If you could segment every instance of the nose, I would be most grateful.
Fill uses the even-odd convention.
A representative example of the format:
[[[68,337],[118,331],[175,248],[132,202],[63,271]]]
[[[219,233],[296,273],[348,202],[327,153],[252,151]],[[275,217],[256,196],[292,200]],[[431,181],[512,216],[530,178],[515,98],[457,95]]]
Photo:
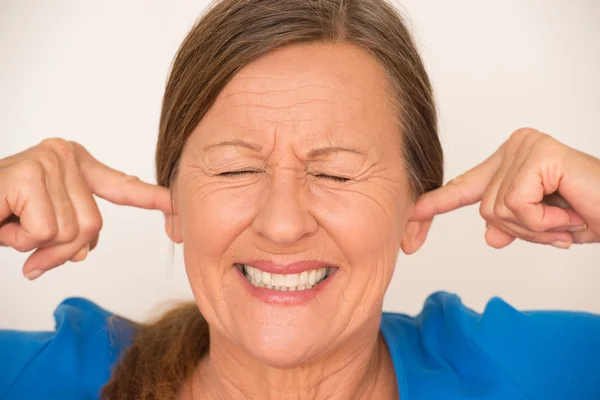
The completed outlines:
[[[258,214],[251,225],[258,235],[281,247],[289,246],[314,233],[317,229],[318,225],[316,220],[309,210],[307,202],[303,195],[302,183],[298,176],[290,171],[281,171],[280,175],[276,173],[269,177],[269,183],[265,190]]]

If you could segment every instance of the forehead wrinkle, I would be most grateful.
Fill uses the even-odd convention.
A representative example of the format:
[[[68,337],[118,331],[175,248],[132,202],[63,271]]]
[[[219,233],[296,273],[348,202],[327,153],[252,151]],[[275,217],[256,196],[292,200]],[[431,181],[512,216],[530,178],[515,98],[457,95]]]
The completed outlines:
[[[269,87],[266,85],[238,85],[243,87],[243,90],[236,89],[237,83],[234,78],[230,83],[230,85],[223,97],[226,99],[239,93],[242,93],[254,95],[263,95],[273,93],[284,93],[301,91],[305,89],[321,89],[335,91],[339,89],[333,86],[324,85],[315,83],[302,84],[290,85],[294,87],[285,88],[280,85]],[[262,81],[268,80],[268,78],[246,78],[253,81],[258,80]],[[285,81],[283,80],[297,79],[297,77],[291,78],[283,78],[279,80]]]
[[[312,149],[308,154],[308,158],[315,158],[326,155],[331,154],[336,154],[342,152],[347,152],[363,156],[367,155],[363,151],[357,148],[353,147],[339,146],[334,145],[330,146],[319,147]]]
[[[251,142],[240,139],[234,139],[232,140],[226,140],[208,145],[207,145],[202,148],[203,151],[207,151],[213,149],[217,147],[228,146],[235,146],[242,147],[258,152],[262,151],[262,147],[260,144],[256,144]]]
[[[210,122],[208,126],[204,125],[204,131],[200,134],[207,139],[205,140],[201,140],[207,143],[199,146],[201,150],[206,151],[211,149],[220,145],[240,145],[249,149],[259,151],[260,143],[264,142],[264,138],[260,136],[263,131],[246,124],[232,123],[230,119],[228,119],[223,123],[216,124],[212,121],[207,121]],[[257,140],[250,140],[245,132],[259,135]]]
[[[320,122],[340,124],[347,124],[348,122],[344,120],[330,119],[318,117],[314,116],[316,117],[298,118],[282,119],[276,120],[268,118],[263,118],[262,121],[274,124],[285,123],[291,123],[314,122]]]
[[[242,71],[230,81],[221,96],[225,102],[230,102],[240,96],[258,99],[275,95],[295,94],[299,97],[309,97],[310,100],[318,100],[319,96],[323,100],[339,97],[339,92],[348,90],[349,86],[346,82],[351,82],[350,76],[345,80],[336,75],[329,72],[303,72],[299,78],[299,73],[292,71],[293,75],[279,78],[258,76],[243,76],[244,71]],[[308,81],[311,75],[319,76],[323,82],[316,81]],[[337,82],[331,82],[331,77],[336,77]],[[268,68],[272,69],[274,64],[270,63]]]
[[[237,73],[223,91],[217,113],[226,121],[239,121],[235,125],[250,133],[259,133],[267,136],[270,146],[274,146],[275,134],[277,130],[280,136],[291,127],[293,136],[305,143],[301,145],[304,154],[311,150],[310,146],[318,144],[343,146],[356,145],[367,150],[370,137],[379,136],[390,128],[387,118],[389,101],[381,102],[382,96],[387,98],[390,94],[387,81],[377,66],[374,70],[358,76],[353,69],[346,68],[341,71],[328,71],[326,65],[308,65],[294,57],[266,57]],[[262,143],[267,137],[260,137]],[[347,130],[355,131],[348,134]],[[288,58],[291,65],[287,64]]]
[[[224,126],[231,126],[224,132],[231,131],[222,135],[223,130],[221,125],[211,128],[211,132],[220,135],[223,140],[232,138],[228,141],[248,141],[252,143],[265,143],[269,149],[268,154],[274,149],[276,137],[287,131],[300,142],[293,140],[296,154],[304,156],[300,158],[316,158],[325,155],[324,148],[354,149],[354,153],[364,156],[370,155],[375,149],[369,149],[367,145],[370,137],[380,135],[382,127],[370,126],[368,130],[366,126],[359,126],[350,118],[334,118],[334,107],[329,107],[327,114],[316,114],[312,117],[306,118],[299,118],[288,113],[252,116],[251,110],[245,113],[244,122],[237,122],[232,118],[227,118]],[[227,110],[223,109],[218,112],[222,116],[228,116]],[[348,130],[352,131],[356,134],[347,134]],[[244,146],[255,150],[259,150],[250,146]],[[277,111],[281,111],[281,108],[273,108]],[[334,104],[333,101],[326,104]]]
[[[243,81],[251,81],[258,84],[248,86],[258,89],[263,88],[274,82],[280,87],[280,82],[290,81],[297,82],[298,76],[307,77],[326,77],[326,80],[330,80],[331,77],[335,77],[337,82],[343,83],[353,81],[354,77],[347,74],[343,74],[336,71],[333,72],[329,70],[325,71],[316,71],[294,65],[293,67],[288,67],[287,70],[280,70],[274,71],[275,64],[271,60],[263,66],[253,65],[253,69],[258,69],[263,70],[268,69],[272,72],[269,76],[261,75],[251,75],[248,67],[237,73],[230,81],[228,85],[234,88],[238,83],[243,84],[247,84]],[[299,85],[295,82],[293,89],[302,88],[309,86],[320,87],[334,89],[334,87],[313,83],[305,85]],[[278,66],[282,65],[279,61]],[[273,76],[278,74],[281,76]],[[266,60],[260,60],[264,62]]]
[[[235,108],[251,108],[277,111],[282,110],[288,111],[290,108],[322,104],[332,107],[327,111],[331,118],[337,108],[347,109],[339,111],[345,114],[349,112],[363,112],[372,113],[365,108],[371,108],[373,101],[360,101],[365,97],[359,87],[366,86],[355,80],[350,81],[350,75],[347,82],[340,82],[339,87],[329,85],[314,83],[307,84],[303,82],[296,82],[295,87],[281,87],[281,81],[293,79],[297,80],[297,77],[289,78],[266,78],[256,84],[256,77],[242,77],[238,79],[252,80],[250,85],[240,84],[233,79],[222,95],[220,105],[223,113]],[[271,85],[262,85],[264,80],[279,82],[277,86]],[[327,77],[331,78],[332,74],[328,72]]]
[[[230,119],[228,119],[223,122],[219,122],[217,126],[212,127],[205,133],[211,137],[217,136],[223,132],[231,132],[232,139],[239,139],[245,135],[242,134],[246,132],[260,134],[265,130],[263,129],[259,129],[255,126],[251,126],[250,124],[236,123]]]
[[[285,105],[273,105],[250,103],[240,103],[228,106],[229,109],[234,108],[245,108],[243,107],[260,108],[270,110],[283,110],[300,106],[316,103],[337,104],[335,101],[323,99],[313,99],[305,101],[295,102],[293,104]]]
[[[342,97],[343,93],[336,93],[340,91],[329,87],[326,94],[323,90],[317,88],[313,85],[304,85],[302,89],[274,89],[263,91],[254,91],[245,89],[237,91],[229,91],[223,98],[222,106],[227,109],[238,107],[245,107],[275,109],[282,109],[319,103],[330,104],[338,104],[337,99]]]

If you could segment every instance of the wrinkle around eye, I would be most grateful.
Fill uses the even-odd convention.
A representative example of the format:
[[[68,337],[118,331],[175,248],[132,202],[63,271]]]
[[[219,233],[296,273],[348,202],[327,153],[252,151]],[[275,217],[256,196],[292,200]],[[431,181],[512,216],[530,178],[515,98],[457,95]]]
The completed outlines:
[[[199,166],[187,166],[180,176],[182,183],[181,188],[187,202],[194,204],[199,202],[222,191],[241,189],[254,187],[253,183],[257,182],[253,174],[249,175],[246,179],[234,179],[225,177],[221,177],[217,174],[212,174]]]
[[[207,194],[205,190],[207,185],[200,182],[203,177],[205,178],[206,174],[199,168],[193,168],[189,167],[179,177],[183,182],[182,188],[185,195],[187,197],[193,202],[203,199]]]
[[[392,210],[400,204],[402,204],[401,199],[395,191],[398,190],[392,187],[401,183],[389,178],[383,178],[379,176],[377,177],[366,177],[360,180],[352,179],[345,184],[341,184],[333,183],[329,185],[315,185],[313,190],[318,190],[322,193],[338,196],[342,199],[347,195],[356,195],[375,205],[386,217],[389,221],[393,221]]]

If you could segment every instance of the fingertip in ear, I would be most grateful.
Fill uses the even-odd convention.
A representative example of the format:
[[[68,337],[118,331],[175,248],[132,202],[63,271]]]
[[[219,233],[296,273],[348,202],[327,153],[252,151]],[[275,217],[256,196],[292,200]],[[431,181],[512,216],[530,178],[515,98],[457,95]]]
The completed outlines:
[[[431,225],[434,219],[428,219],[421,221],[409,221],[406,226],[402,239],[401,243],[401,247],[403,252],[408,255],[412,254],[419,250],[425,241]]]

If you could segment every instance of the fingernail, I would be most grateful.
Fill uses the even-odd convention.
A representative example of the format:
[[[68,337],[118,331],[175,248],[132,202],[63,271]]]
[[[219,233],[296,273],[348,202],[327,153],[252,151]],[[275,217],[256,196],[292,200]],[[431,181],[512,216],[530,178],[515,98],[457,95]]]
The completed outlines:
[[[552,247],[553,246],[557,248],[564,249],[569,249],[571,243],[559,241],[556,241],[552,243]]]
[[[25,277],[30,280],[34,280],[40,277],[44,272],[43,270],[33,270],[26,273],[25,272]]]
[[[581,225],[583,226],[573,227],[568,229],[568,232],[581,232],[587,230],[587,225]]]

